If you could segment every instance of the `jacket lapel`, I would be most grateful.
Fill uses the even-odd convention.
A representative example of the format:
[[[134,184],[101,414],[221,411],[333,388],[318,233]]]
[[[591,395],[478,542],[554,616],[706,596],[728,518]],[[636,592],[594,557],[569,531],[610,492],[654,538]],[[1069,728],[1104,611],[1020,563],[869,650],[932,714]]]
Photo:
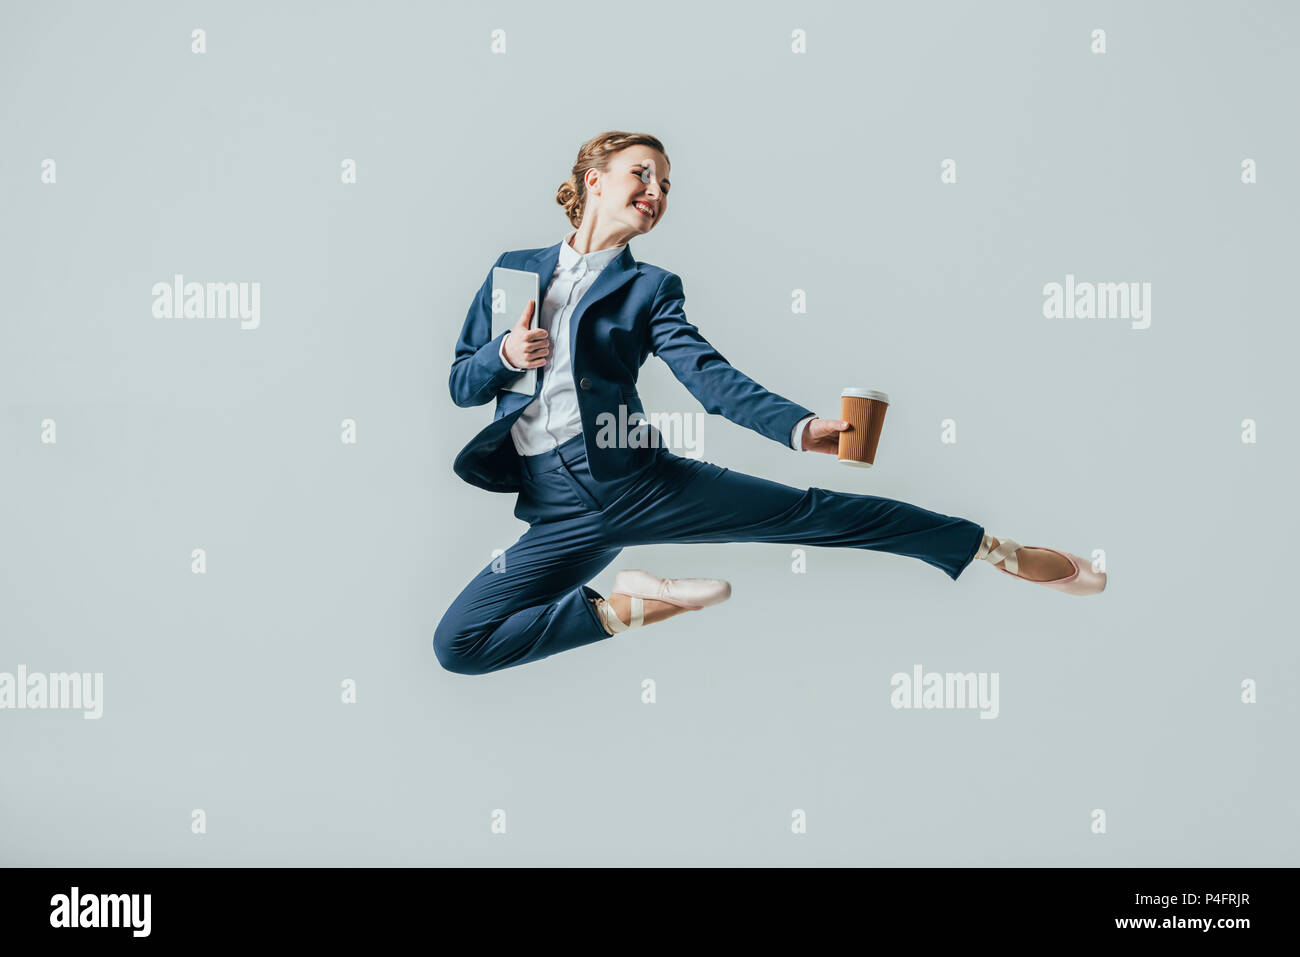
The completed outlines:
[[[539,296],[544,300],[554,277],[556,267],[559,259],[560,243],[556,243],[552,246],[541,250],[527,261],[526,268],[539,274]],[[538,315],[540,316],[541,301],[538,305]]]
[[[577,329],[585,312],[592,304],[616,291],[641,273],[628,243],[619,255],[612,260],[599,274],[576,307],[569,321],[569,345],[570,365],[576,370],[575,354]],[[555,270],[559,260],[560,242],[539,252],[528,261],[527,268],[538,273],[540,296],[544,299],[554,278]],[[539,376],[539,392],[542,376]]]

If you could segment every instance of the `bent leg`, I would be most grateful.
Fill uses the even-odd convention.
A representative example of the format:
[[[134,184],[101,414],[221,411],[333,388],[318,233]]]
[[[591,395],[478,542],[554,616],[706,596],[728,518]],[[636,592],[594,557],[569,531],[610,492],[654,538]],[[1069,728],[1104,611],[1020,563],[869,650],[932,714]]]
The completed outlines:
[[[937,568],[955,580],[972,561],[982,540],[984,529],[976,523],[884,497],[814,488],[800,489],[698,460],[668,455],[653,483],[606,512],[610,538],[623,546],[656,543],[762,542],[867,549],[916,558]]]
[[[572,519],[533,525],[499,557],[482,569],[455,599],[436,628],[433,645],[441,666],[456,673],[471,675],[484,674],[536,660],[608,637],[592,600],[601,596],[585,584],[615,559],[622,547],[609,545],[590,515]]]

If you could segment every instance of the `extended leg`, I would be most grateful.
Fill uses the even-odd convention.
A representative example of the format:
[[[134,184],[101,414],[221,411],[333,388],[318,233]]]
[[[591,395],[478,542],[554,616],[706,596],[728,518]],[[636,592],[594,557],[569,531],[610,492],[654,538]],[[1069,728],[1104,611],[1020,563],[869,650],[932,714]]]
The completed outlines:
[[[955,580],[974,557],[981,543],[984,529],[974,522],[883,497],[817,488],[799,489],[698,460],[674,456],[666,462],[653,487],[621,500],[605,513],[610,538],[622,545],[687,542],[767,542],[868,549],[916,558],[938,568]]]

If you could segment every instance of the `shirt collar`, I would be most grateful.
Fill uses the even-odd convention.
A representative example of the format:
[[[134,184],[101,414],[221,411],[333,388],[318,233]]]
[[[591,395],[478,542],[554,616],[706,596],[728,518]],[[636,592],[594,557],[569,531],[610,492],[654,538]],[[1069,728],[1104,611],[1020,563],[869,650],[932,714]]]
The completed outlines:
[[[563,240],[560,247],[559,267],[563,270],[581,271],[580,263],[585,262],[587,271],[598,272],[604,268],[626,248],[627,243],[614,247],[595,251],[585,254],[580,254],[571,246],[571,241],[578,231],[574,228]]]

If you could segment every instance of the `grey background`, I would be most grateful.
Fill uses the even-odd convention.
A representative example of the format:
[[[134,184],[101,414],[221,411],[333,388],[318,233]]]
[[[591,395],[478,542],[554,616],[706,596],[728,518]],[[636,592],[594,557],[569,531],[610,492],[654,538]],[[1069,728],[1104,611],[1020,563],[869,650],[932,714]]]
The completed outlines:
[[[1296,865],[1297,652],[1291,612],[1294,416],[1297,11],[1290,3],[642,5],[6,4],[0,17],[0,259],[5,293],[0,338],[0,670],[104,672],[104,718],[57,711],[0,712],[0,862],[13,865],[404,864]],[[777,481],[888,496],[970,519],[1016,541],[1108,556],[1109,589],[1087,600],[1014,581],[979,561],[955,583],[923,562],[867,551],[808,548],[808,574],[792,574],[788,547],[745,543],[628,549],[591,584],[606,594],[619,567],[732,581],[727,604],[487,677],[445,673],[430,649],[435,623],[475,571],[524,531],[509,497],[466,486],[450,470],[455,452],[491,418],[491,406],[456,409],[446,388],[453,347],[470,300],[499,252],[555,244],[569,227],[553,198],[582,141],[608,128],[651,132],[665,140],[674,188],[668,215],[632,253],[683,276],[688,316],[732,363],[771,389],[834,418],[842,385],[885,389],[893,400],[876,470],[852,471],[710,416],[705,458]],[[262,282],[262,326],[152,318],[150,286],[179,272],[193,280]],[[999,672],[1001,715],[891,709],[889,677],[920,662],[926,670]],[[1087,280],[1152,282],[1152,324],[1042,318],[1043,283]],[[700,407],[656,357],[640,375],[647,410],[696,412]],[[341,419],[358,420],[359,444],[340,444]],[[793,288],[808,290],[809,314],[790,315]],[[1240,184],[1242,158],[1258,161],[1258,185]],[[359,162],[359,183],[339,184],[342,159]],[[190,573],[192,548],[208,549],[208,574]],[[958,160],[958,184],[938,183],[944,158]],[[1259,682],[1259,704],[1239,703],[1244,678]],[[57,446],[38,441],[45,417],[58,420]],[[358,681],[358,704],[339,703],[342,679]],[[808,31],[808,54],[789,53],[793,28]],[[1107,811],[1108,834],[1089,833],[1091,809]],[[492,809],[507,811],[508,834],[489,833]],[[808,834],[790,834],[792,809],[808,812]],[[190,53],[192,28],[207,30],[208,53]],[[44,158],[58,162],[57,186],[39,182]],[[1258,445],[1239,441],[1245,417],[1258,421]],[[190,833],[191,809],[207,811],[208,833]],[[489,54],[495,28],[507,31],[508,54]],[[1107,30],[1108,53],[1088,52],[1096,27]],[[957,445],[938,441],[948,417],[958,420]],[[640,703],[642,679],[657,682],[658,703]]]

